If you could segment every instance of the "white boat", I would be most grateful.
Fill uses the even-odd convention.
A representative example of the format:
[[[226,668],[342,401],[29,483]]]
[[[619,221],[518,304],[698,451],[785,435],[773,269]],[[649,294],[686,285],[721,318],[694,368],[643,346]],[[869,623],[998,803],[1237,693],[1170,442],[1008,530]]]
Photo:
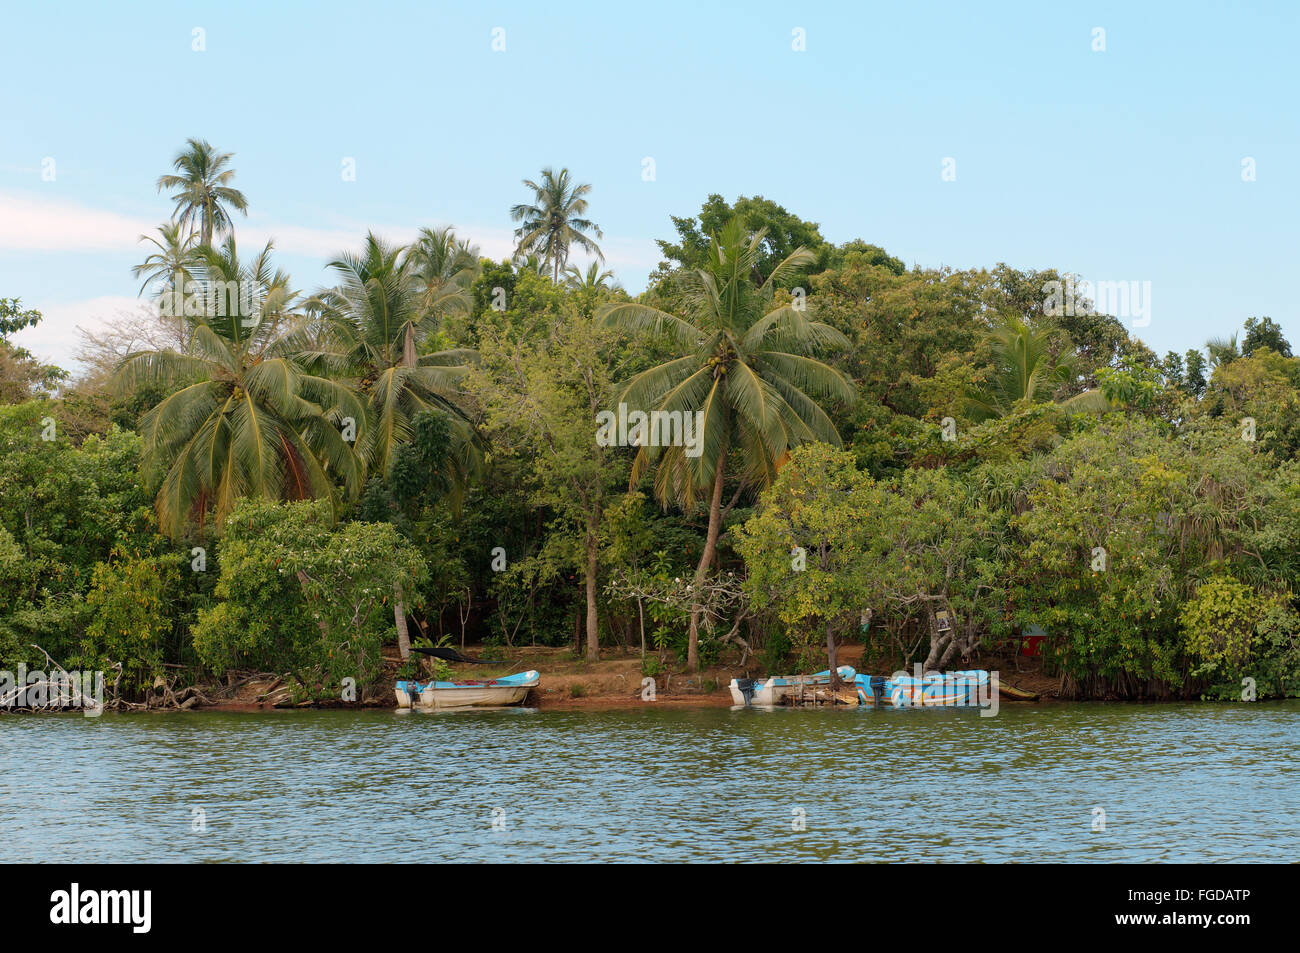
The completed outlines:
[[[739,706],[746,705],[764,707],[781,705],[786,695],[792,690],[796,690],[801,686],[817,687],[829,685],[830,669],[812,675],[798,676],[771,676],[765,679],[731,679],[730,690],[735,704]],[[841,680],[852,684],[856,675],[855,669],[847,665],[836,668]]]
[[[495,707],[519,704],[525,699],[529,691],[541,682],[538,671],[529,671],[495,679],[456,682],[444,681],[419,682],[402,680],[396,681],[395,692],[398,708],[418,707],[429,710],[436,709],[472,707]],[[417,700],[418,706],[412,706],[413,699]]]

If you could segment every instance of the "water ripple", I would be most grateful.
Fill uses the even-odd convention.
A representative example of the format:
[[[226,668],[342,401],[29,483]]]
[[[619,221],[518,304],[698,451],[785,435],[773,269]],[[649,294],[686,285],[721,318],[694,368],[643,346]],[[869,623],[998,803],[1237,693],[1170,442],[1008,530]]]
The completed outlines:
[[[970,711],[838,712],[643,709],[615,712],[480,711],[436,714],[379,712],[16,717],[0,718],[0,827],[9,860],[170,861],[774,861],[1283,861],[1300,855],[1300,774],[1296,763],[1300,701],[1250,705],[1006,705],[995,719]],[[1105,830],[1093,830],[1095,808],[1104,811]]]

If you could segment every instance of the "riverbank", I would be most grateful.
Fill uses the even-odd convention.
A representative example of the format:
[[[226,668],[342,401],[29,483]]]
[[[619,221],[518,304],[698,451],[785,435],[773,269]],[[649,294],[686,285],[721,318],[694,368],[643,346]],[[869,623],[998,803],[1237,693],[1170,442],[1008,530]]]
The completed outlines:
[[[640,707],[651,700],[658,706],[672,708],[713,708],[733,705],[729,684],[732,678],[763,675],[752,659],[743,667],[733,664],[713,665],[694,675],[665,664],[647,684],[639,653],[607,649],[596,663],[575,655],[569,647],[523,647],[507,650],[511,657],[490,665],[450,664],[451,680],[491,679],[531,669],[541,672],[541,685],[528,696],[525,706],[547,710],[614,710]],[[196,706],[193,710],[246,712],[268,710],[292,705],[289,691],[282,681],[270,675],[234,680],[234,685],[204,692],[212,703]],[[999,673],[1001,684],[1037,694],[1042,699],[1056,698],[1060,680],[1040,674],[1038,659],[986,657],[975,664]],[[400,662],[394,645],[385,651],[385,676],[360,698],[360,707],[387,708],[394,706],[392,691]],[[837,662],[862,670],[863,646],[852,645],[841,648]],[[302,707],[357,707],[354,703],[302,705]],[[469,647],[465,654],[476,656],[482,650]],[[647,657],[657,661],[657,653]]]

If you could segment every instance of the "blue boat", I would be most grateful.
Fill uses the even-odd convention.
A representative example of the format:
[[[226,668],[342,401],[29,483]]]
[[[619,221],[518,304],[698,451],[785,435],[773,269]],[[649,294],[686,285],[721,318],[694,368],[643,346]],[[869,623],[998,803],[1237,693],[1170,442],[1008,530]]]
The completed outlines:
[[[495,679],[454,682],[448,681],[435,681],[423,682],[403,680],[396,681],[395,690],[398,708],[420,707],[426,709],[508,706],[521,703],[531,689],[540,684],[540,673],[531,670]]]
[[[977,707],[989,700],[990,675],[986,670],[969,670],[944,673],[929,673],[920,677],[896,675],[892,677],[856,675],[855,682],[860,704],[877,707],[886,705],[897,708],[916,707]]]
[[[946,673],[929,673],[919,677],[897,674],[891,677],[859,674],[850,666],[840,666],[837,670],[848,691],[829,693],[830,670],[806,676],[774,676],[758,679],[732,679],[730,686],[735,705],[770,707],[802,699],[804,704],[855,704],[860,706],[901,708],[920,707],[978,707],[989,704],[990,674],[984,670],[959,671]]]

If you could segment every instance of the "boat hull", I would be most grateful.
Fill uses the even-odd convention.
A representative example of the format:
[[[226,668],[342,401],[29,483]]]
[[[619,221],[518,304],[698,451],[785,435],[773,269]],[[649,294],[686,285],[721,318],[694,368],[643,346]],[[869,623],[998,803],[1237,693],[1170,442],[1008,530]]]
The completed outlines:
[[[529,692],[529,687],[487,687],[483,688],[429,689],[420,694],[421,703],[425,708],[486,707],[507,706],[521,703]]]
[[[530,691],[540,683],[540,675],[535,670],[497,679],[474,682],[427,682],[398,681],[394,689],[398,708],[418,707],[427,710],[474,707],[503,707],[519,704],[524,701]]]
[[[883,705],[896,708],[927,707],[978,707],[989,702],[989,672],[982,670],[971,670],[944,674],[932,673],[919,678],[907,676],[876,680],[882,690],[880,700]],[[871,706],[876,705],[876,694],[872,676],[858,675],[855,681],[860,705]]]

